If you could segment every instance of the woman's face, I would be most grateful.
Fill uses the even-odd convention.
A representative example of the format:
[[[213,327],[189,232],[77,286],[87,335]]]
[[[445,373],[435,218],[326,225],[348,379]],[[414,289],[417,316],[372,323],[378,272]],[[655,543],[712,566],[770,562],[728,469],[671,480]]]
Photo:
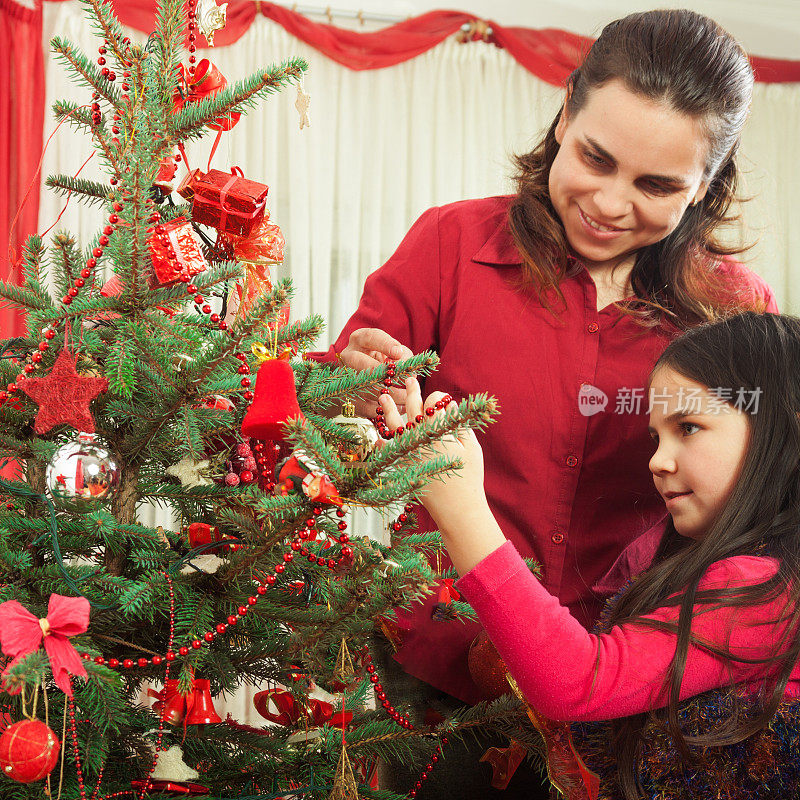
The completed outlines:
[[[667,102],[655,102],[627,89],[621,81],[614,80],[590,91],[582,109],[569,118],[564,111],[556,129],[556,138],[560,147],[550,171],[549,190],[553,206],[561,219],[572,251],[588,266],[606,267],[632,259],[636,251],[664,238],[674,230],[691,202],[702,199],[707,189],[703,176],[709,147],[699,119],[675,111]]]

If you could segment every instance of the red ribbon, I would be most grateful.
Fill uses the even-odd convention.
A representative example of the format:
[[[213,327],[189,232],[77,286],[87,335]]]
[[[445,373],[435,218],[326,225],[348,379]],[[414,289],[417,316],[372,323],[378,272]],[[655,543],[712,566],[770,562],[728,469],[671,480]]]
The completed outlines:
[[[187,102],[193,102],[212,97],[227,86],[227,80],[220,70],[211,62],[207,59],[202,59],[197,65],[192,83],[190,83],[184,65],[179,65],[179,78],[177,91],[173,99],[175,112],[179,111]],[[207,124],[209,128],[221,131],[229,131],[237,124],[241,116],[240,112],[231,112],[227,115],[218,118],[212,123]]]
[[[226,198],[229,190],[236,182],[240,176],[243,176],[241,169],[233,166],[230,177],[220,191],[220,207],[221,213],[219,225],[219,230],[224,230],[228,212],[225,205]],[[235,213],[235,208],[230,210]]]
[[[333,704],[313,698],[307,698],[305,705],[300,703],[295,696],[285,690],[276,688],[257,693],[254,698],[254,705],[259,714],[269,721],[288,727],[295,727],[305,716],[315,727],[326,723],[338,727],[342,727],[349,724],[353,716],[352,712],[347,711],[334,713]],[[276,710],[271,710],[272,705]]]
[[[75,598],[51,594],[49,601],[47,618],[39,619],[13,599],[0,604],[0,618],[4,621],[0,627],[0,646],[5,654],[13,658],[11,666],[24,657],[38,650],[43,641],[49,659],[55,683],[68,697],[73,695],[69,674],[86,677],[87,673],[78,653],[69,641],[69,637],[85,632],[89,625],[90,603],[85,597]]]

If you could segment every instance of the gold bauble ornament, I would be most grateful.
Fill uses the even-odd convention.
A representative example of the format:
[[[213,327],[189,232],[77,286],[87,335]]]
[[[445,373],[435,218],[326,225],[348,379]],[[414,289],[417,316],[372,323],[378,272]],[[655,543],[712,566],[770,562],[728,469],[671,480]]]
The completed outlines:
[[[358,468],[366,467],[371,455],[376,448],[379,440],[379,436],[372,422],[365,418],[356,416],[355,406],[351,400],[346,400],[343,406],[342,413],[332,419],[334,423],[343,427],[357,440],[357,445],[342,441],[332,443],[341,461],[349,467]]]

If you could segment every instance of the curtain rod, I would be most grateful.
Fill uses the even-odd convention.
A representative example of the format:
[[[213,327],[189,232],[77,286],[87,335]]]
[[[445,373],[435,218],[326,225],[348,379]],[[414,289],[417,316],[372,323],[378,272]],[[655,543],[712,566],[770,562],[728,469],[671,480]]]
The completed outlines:
[[[378,13],[359,10],[339,9],[328,6],[316,6],[293,3],[275,3],[296,12],[305,15],[315,15],[327,17],[329,23],[333,22],[333,17],[355,19],[363,23],[367,21],[375,22],[396,23],[409,18],[404,16]],[[260,5],[260,0],[255,0],[256,4]]]

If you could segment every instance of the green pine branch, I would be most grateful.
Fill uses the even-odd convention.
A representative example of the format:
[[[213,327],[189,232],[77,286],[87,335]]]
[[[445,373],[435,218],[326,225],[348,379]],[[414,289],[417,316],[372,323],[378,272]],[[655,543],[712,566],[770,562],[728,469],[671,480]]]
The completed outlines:
[[[292,83],[297,82],[308,67],[307,62],[301,58],[292,58],[286,60],[277,66],[273,66],[225,88],[212,97],[188,103],[170,120],[168,136],[173,140],[184,141],[205,135],[205,126],[217,119],[237,112],[241,113],[254,106],[256,102]]]
[[[92,116],[91,111],[71,100],[57,100],[53,102],[52,110],[53,114],[57,121],[65,120],[70,126],[87,134],[91,134],[93,127]]]
[[[88,204],[105,205],[108,200],[108,190],[106,186],[95,181],[64,175],[51,175],[45,181],[46,185],[60,195],[65,197],[75,193],[80,199]]]
[[[116,108],[120,103],[120,96],[113,83],[105,79],[101,74],[101,69],[84,53],[69,41],[57,35],[51,41],[51,49],[55,52],[57,60],[65,64],[81,84],[97,93]]]

